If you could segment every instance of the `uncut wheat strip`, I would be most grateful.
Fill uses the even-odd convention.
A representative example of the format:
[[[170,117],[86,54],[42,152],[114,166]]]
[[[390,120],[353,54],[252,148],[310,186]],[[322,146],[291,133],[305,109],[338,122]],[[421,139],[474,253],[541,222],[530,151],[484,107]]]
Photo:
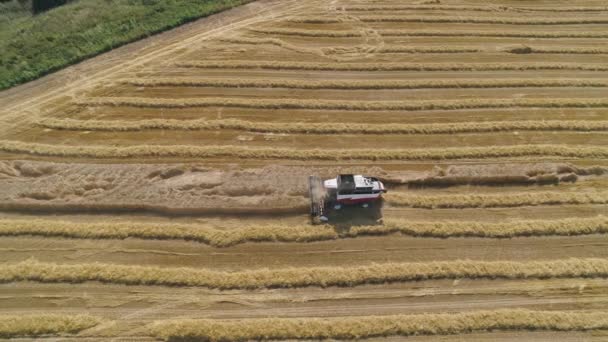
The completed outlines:
[[[501,6],[465,6],[443,5],[368,5],[364,6],[352,5],[340,7],[346,11],[386,11],[419,10],[432,10],[477,11],[493,12],[512,11],[531,11],[554,12],[599,12],[608,11],[608,7],[594,6],[589,6],[585,7],[581,6],[575,7],[523,7]]]
[[[175,87],[185,86],[192,87],[215,87],[238,88],[278,88],[301,89],[340,89],[348,90],[371,89],[433,89],[456,88],[503,88],[536,87],[608,87],[608,80],[588,79],[492,79],[488,80],[472,79],[440,80],[352,80],[345,81],[335,80],[275,80],[269,79],[265,80],[241,79],[221,79],[173,77],[169,78],[157,78],[147,79],[141,78],[123,79],[120,83],[141,87],[164,87],[168,86]]]
[[[591,39],[598,38],[608,38],[608,33],[588,32],[571,32],[539,31],[517,32],[501,31],[457,31],[451,30],[447,31],[431,30],[402,30],[386,29],[377,31],[381,36],[390,37],[485,37],[508,38],[587,38]],[[248,30],[255,33],[266,34],[289,35],[293,36],[312,37],[345,38],[349,38],[362,37],[362,32],[353,30],[344,30],[340,31],[330,30],[317,30],[284,28],[249,28]]]
[[[587,218],[571,218],[555,220],[525,220],[494,223],[473,221],[414,222],[401,219],[385,219],[382,226],[353,226],[349,230],[341,232],[328,225],[283,225],[279,224],[249,225],[237,228],[220,229],[204,224],[183,224],[169,223],[163,224],[130,222],[102,223],[75,222],[44,219],[27,220],[19,219],[0,219],[0,236],[36,236],[87,239],[126,239],[130,238],[171,240],[175,239],[195,241],[220,248],[251,242],[266,242],[301,243],[332,240],[343,238],[354,238],[373,235],[380,236],[399,234],[417,237],[432,237],[441,238],[458,237],[509,238],[523,236],[570,236],[608,233],[608,218],[601,216]]]
[[[466,194],[444,195],[415,195],[404,193],[390,193],[384,196],[387,202],[394,206],[432,209],[437,208],[480,208],[509,207],[551,205],[580,204],[608,204],[608,191],[595,191],[593,192],[546,192],[486,194]]]
[[[334,339],[343,340],[348,339],[359,340],[365,338],[394,336],[466,334],[472,332],[507,330],[583,331],[608,328],[608,312],[598,311],[575,312],[569,311],[536,311],[524,309],[500,309],[496,310],[471,311],[455,313],[432,313],[374,316],[279,318],[275,317],[231,320],[199,319],[179,319],[164,321],[156,321],[144,328],[150,335],[169,341],[239,341],[262,340],[291,340],[295,339],[318,340]]]
[[[99,106],[133,107],[144,108],[179,108],[216,107],[266,109],[270,110],[289,109],[331,110],[370,111],[413,111],[436,110],[480,109],[497,108],[608,108],[608,99],[594,98],[577,98],[569,99],[535,98],[495,99],[432,100],[390,101],[325,100],[315,99],[286,99],[282,98],[272,99],[222,98],[183,98],[179,99],[167,98],[111,97],[98,97],[75,101],[74,104],[90,107]]]
[[[460,133],[486,133],[510,131],[579,131],[583,132],[608,131],[608,121],[561,120],[535,121],[531,120],[523,121],[469,122],[460,123],[402,124],[398,123],[384,124],[340,123],[282,123],[250,122],[233,119],[215,120],[200,119],[188,120],[162,119],[151,119],[135,121],[117,120],[85,120],[45,118],[35,123],[39,126],[46,128],[65,130],[110,131],[119,132],[148,130],[153,129],[176,130],[208,130],[227,129],[266,133],[325,134],[437,134]]]
[[[213,69],[253,69],[286,70],[339,71],[488,71],[511,70],[517,71],[536,70],[572,70],[595,71],[608,71],[608,64],[590,63],[557,63],[535,62],[491,63],[396,63],[389,62],[387,63],[338,63],[332,62],[258,61],[186,61],[174,63],[176,67]]]
[[[97,325],[103,321],[99,318],[88,315],[74,315],[52,314],[26,314],[12,315],[2,314],[0,317],[0,338],[37,337],[51,335],[57,335],[74,334]]]
[[[483,50],[474,47],[458,46],[441,46],[437,47],[433,46],[407,47],[401,46],[390,46],[386,47],[380,47],[372,49],[374,53],[469,53],[482,52]],[[291,44],[279,39],[273,38],[248,38],[243,37],[239,38],[224,38],[219,40],[223,42],[234,44],[259,45],[273,45],[299,51],[304,51],[309,52],[309,49],[304,48]],[[336,48],[327,48],[325,49],[321,49],[321,51],[330,51]]]
[[[608,277],[608,260],[596,258],[571,258],[559,260],[522,262],[506,261],[480,261],[462,260],[421,263],[390,263],[345,267],[310,267],[262,269],[228,272],[186,267],[172,268],[148,266],[133,266],[95,263],[71,264],[60,264],[40,262],[32,259],[12,264],[0,264],[0,282],[32,281],[47,282],[79,283],[89,281],[97,281],[116,284],[182,286],[195,286],[224,289],[243,289],[316,286],[352,286],[377,283],[415,281],[428,279],[493,278],[519,279],[528,278],[574,278],[585,277],[604,278]]]
[[[492,18],[486,17],[466,17],[462,16],[452,17],[424,16],[405,16],[377,15],[375,16],[360,16],[356,19],[362,22],[402,22],[425,23],[462,23],[485,24],[518,25],[573,25],[596,24],[608,24],[608,19],[602,18],[595,18],[591,19],[587,18],[530,18],[512,18],[496,17]],[[294,17],[284,20],[287,22],[313,24],[338,23],[342,22],[342,19],[333,17]]]
[[[608,146],[544,145],[524,145],[502,146],[428,148],[422,149],[359,149],[355,150],[345,149],[312,149],[308,150],[275,148],[252,148],[240,146],[147,145],[138,145],[125,147],[92,145],[86,146],[54,145],[4,140],[0,140],[0,151],[11,153],[21,153],[44,156],[68,157],[107,158],[160,157],[204,158],[223,157],[257,159],[318,160],[429,160],[472,159],[527,157],[601,158],[608,158]]]

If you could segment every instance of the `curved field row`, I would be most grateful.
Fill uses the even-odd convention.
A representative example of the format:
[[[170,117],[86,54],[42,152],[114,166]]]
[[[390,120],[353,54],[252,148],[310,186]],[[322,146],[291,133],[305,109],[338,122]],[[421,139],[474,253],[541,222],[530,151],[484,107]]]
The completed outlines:
[[[122,83],[136,86],[151,87],[169,86],[174,87],[216,87],[239,88],[277,88],[300,89],[338,89],[342,90],[361,89],[434,89],[467,88],[498,88],[557,87],[608,87],[608,80],[588,79],[494,79],[487,80],[473,79],[441,80],[350,80],[346,81],[336,80],[286,80],[222,79],[196,78],[172,77],[174,78],[130,79],[124,79]]]
[[[400,234],[418,237],[436,237],[440,238],[459,237],[508,238],[523,236],[570,236],[608,233],[608,218],[601,216],[589,218],[572,218],[556,220],[528,220],[493,223],[455,221],[451,222],[414,222],[397,219],[385,219],[384,225],[374,226],[354,226],[346,231],[340,231],[326,225],[252,225],[231,229],[220,229],[203,224],[192,225],[169,223],[165,224],[143,223],[94,223],[61,221],[44,219],[32,220],[16,220],[6,219],[0,220],[0,236],[23,236],[27,235],[87,239],[126,239],[131,238],[168,240],[173,239],[197,241],[216,247],[226,247],[249,242],[282,242],[299,243],[361,237],[370,235],[377,236]]]
[[[351,267],[306,267],[279,269],[264,269],[228,272],[181,267],[173,268],[93,263],[89,264],[58,264],[40,262],[30,259],[16,264],[0,264],[0,282],[30,281],[79,283],[89,281],[98,281],[107,283],[136,285],[194,286],[223,289],[244,289],[317,286],[351,286],[391,282],[417,281],[426,279],[495,278],[513,279],[534,278],[573,278],[586,277],[603,278],[608,277],[608,260],[595,258],[569,258],[571,259],[525,262],[503,261],[478,261],[462,260],[424,263],[390,263]]]
[[[227,129],[269,133],[298,133],[321,134],[435,134],[458,133],[476,133],[508,131],[579,131],[583,132],[600,131],[608,131],[608,121],[577,121],[573,120],[521,121],[447,123],[427,124],[368,124],[346,123],[273,123],[243,121],[234,119],[216,120],[199,119],[189,120],[161,119],[152,119],[136,121],[118,120],[84,120],[46,118],[35,123],[42,127],[54,129],[67,130],[112,131],[118,132],[131,131],[139,131],[151,129],[178,130],[210,130]]]
[[[462,16],[452,17],[422,16],[361,16],[357,19],[362,22],[387,22],[430,23],[461,23],[484,24],[521,25],[565,25],[604,24],[608,23],[608,19],[592,18],[594,19],[582,18],[569,18],[565,19],[559,18],[534,18],[530,17],[524,18],[505,18],[497,17],[493,18],[483,17],[466,17]],[[319,17],[295,17],[286,20],[287,22],[313,24],[338,23],[344,22],[341,18]]]
[[[541,70],[572,70],[595,71],[608,71],[608,64],[578,63],[545,63],[541,62],[485,63],[396,63],[392,62],[384,63],[340,63],[322,62],[318,63],[310,62],[253,61],[184,61],[186,62],[176,62],[174,66],[186,68],[219,69],[254,69],[277,70],[305,70],[328,71],[512,71]]]
[[[424,10],[439,10],[462,11],[480,11],[493,12],[516,11],[528,11],[551,12],[601,12],[608,11],[608,7],[593,6],[559,7],[523,7],[501,6],[495,6],[491,5],[485,6],[444,5],[377,5],[373,4],[364,6],[350,5],[342,7],[346,11],[379,11]]]
[[[541,145],[525,145],[449,148],[407,149],[391,150],[351,150],[347,149],[333,150],[300,150],[276,148],[252,148],[226,145],[222,146],[164,145],[140,145],[124,147],[108,146],[85,146],[53,145],[4,140],[0,140],[0,151],[11,153],[21,153],[44,156],[67,157],[112,158],[157,157],[205,158],[224,157],[258,159],[317,160],[421,160],[478,159],[512,157],[556,157],[579,158],[608,158],[608,147],[604,146]]]
[[[35,337],[50,335],[57,335],[74,334],[97,325],[103,321],[99,318],[88,315],[69,315],[49,314],[21,315],[0,315],[0,338]]]
[[[491,31],[463,31],[415,30],[386,29],[376,30],[381,36],[390,37],[486,37],[509,38],[586,38],[590,39],[599,38],[608,38],[608,33],[588,32],[573,32],[539,31],[528,32]],[[254,33],[284,35],[309,37],[348,38],[362,37],[362,32],[354,30],[344,30],[340,31],[330,30],[316,30],[304,29],[282,28],[250,28],[249,30]]]
[[[401,101],[353,101],[309,99],[292,99],[288,98],[266,99],[231,98],[218,97],[196,98],[183,98],[179,99],[169,98],[114,97],[113,97],[94,97],[74,102],[76,105],[92,107],[97,106],[110,106],[152,108],[178,108],[219,107],[261,109],[294,109],[327,110],[374,111],[413,111],[436,110],[478,109],[501,108],[608,108],[608,99],[594,98],[531,98],[495,99],[431,100]]]
[[[390,193],[384,196],[388,203],[395,206],[400,206],[416,208],[425,208],[429,209],[438,208],[477,208],[508,207],[550,205],[581,204],[608,204],[608,192],[601,192],[575,192],[571,193],[563,192],[545,192],[523,193],[493,194],[466,194],[444,195],[413,195],[405,193]]]
[[[536,311],[521,309],[505,309],[490,311],[477,311],[453,313],[414,314],[404,315],[314,318],[272,318],[229,320],[195,319],[179,319],[168,321],[157,321],[145,328],[151,335],[167,340],[239,341],[260,340],[281,340],[304,339],[309,340],[340,339],[353,339],[358,340],[364,338],[390,336],[465,334],[474,331],[521,330],[580,331],[608,328],[608,312],[599,311],[583,312],[553,311]]]

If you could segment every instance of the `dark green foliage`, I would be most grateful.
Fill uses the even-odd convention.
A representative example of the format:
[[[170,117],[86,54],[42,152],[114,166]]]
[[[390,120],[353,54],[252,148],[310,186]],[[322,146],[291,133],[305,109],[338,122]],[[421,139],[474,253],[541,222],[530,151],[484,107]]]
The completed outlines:
[[[40,13],[51,9],[65,4],[69,1],[67,0],[33,0],[32,3],[32,10],[34,14]]]
[[[253,0],[79,0],[34,16],[29,15],[24,11],[8,10],[16,6],[15,1],[0,5],[0,90],[38,78],[49,73],[124,44],[205,16],[248,2]]]

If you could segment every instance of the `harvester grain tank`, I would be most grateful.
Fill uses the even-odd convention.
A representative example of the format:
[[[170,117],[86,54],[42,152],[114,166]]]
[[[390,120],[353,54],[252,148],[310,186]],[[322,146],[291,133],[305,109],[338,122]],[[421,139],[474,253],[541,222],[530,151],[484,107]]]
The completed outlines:
[[[387,192],[382,182],[377,178],[360,175],[346,174],[342,174],[334,178],[322,181],[318,176],[309,176],[309,191],[311,203],[310,208],[310,212],[313,223],[326,222],[330,221],[332,217],[338,217],[337,213],[342,210],[347,210],[351,213],[362,213],[377,221],[381,220],[381,210],[382,194]]]

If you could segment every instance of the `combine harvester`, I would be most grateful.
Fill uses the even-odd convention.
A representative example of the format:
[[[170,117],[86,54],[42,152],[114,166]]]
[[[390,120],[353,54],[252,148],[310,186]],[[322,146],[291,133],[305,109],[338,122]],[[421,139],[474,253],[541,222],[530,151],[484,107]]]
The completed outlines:
[[[335,178],[322,181],[318,176],[309,176],[309,193],[311,201],[311,209],[310,211],[312,223],[316,224],[330,222],[343,223],[347,222],[353,224],[359,223],[368,224],[378,224],[382,222],[382,194],[387,192],[382,182],[376,178],[359,175],[343,174]]]

